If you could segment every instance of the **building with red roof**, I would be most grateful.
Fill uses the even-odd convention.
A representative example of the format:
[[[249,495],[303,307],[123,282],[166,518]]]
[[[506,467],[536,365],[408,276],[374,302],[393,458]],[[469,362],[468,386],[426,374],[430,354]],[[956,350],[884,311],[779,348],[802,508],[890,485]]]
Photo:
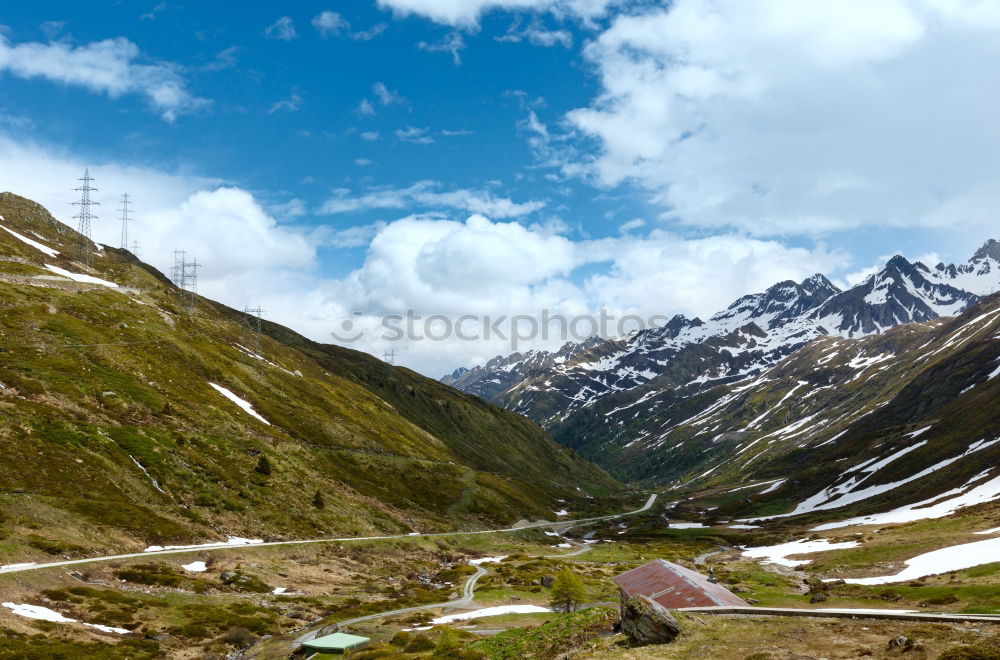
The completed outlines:
[[[631,596],[642,595],[668,609],[695,607],[730,606],[749,607],[748,603],[709,577],[676,564],[661,559],[657,559],[617,576],[613,579],[621,591],[622,603]]]

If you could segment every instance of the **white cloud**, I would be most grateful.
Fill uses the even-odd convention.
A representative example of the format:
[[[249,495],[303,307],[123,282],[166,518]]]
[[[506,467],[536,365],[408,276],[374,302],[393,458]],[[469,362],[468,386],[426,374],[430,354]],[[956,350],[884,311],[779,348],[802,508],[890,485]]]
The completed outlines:
[[[344,229],[336,229],[329,227],[320,227],[312,233],[312,238],[319,243],[326,246],[344,249],[350,249],[368,246],[374,237],[386,224],[385,222],[379,222],[366,225],[349,227]]]
[[[82,161],[77,156],[0,136],[0,179],[6,189],[44,204],[57,218],[75,227],[70,204],[78,195],[72,190],[85,167],[89,167],[98,189],[93,198],[102,204],[94,210],[100,216],[93,224],[94,239],[116,247],[120,239],[120,224],[114,217],[120,194],[127,191],[134,200],[134,220],[129,233],[140,242],[143,259],[169,275],[174,250],[183,250],[204,265],[199,274],[199,292],[234,307],[260,303],[272,318],[318,337],[326,334],[329,322],[311,324],[310,318],[322,313],[322,281],[317,278],[315,245],[308,232],[280,222],[249,192],[226,184],[220,180],[96,160]],[[271,210],[283,217],[296,217],[302,210],[301,202],[294,199]],[[303,313],[311,303],[315,309]]]
[[[461,60],[460,51],[466,47],[464,39],[460,33],[456,32],[451,32],[438,41],[433,43],[422,41],[416,45],[420,49],[429,52],[448,52],[452,54],[454,66],[461,66]]]
[[[324,10],[310,21],[322,38],[344,35],[355,41],[369,41],[381,35],[388,27],[386,23],[379,23],[366,30],[350,32],[350,24],[340,13]]]
[[[361,116],[370,116],[376,114],[375,108],[367,98],[362,98],[355,112]]]
[[[374,39],[387,30],[388,26],[386,23],[380,23],[373,26],[367,30],[354,32],[349,35],[351,39],[358,41],[369,41]]]
[[[498,218],[512,218],[525,216],[539,210],[545,206],[544,202],[534,201],[519,203],[507,198],[497,197],[488,192],[463,189],[442,192],[440,182],[422,181],[405,188],[378,188],[359,195],[352,195],[351,191],[344,189],[334,190],[334,195],[323,204],[318,212],[329,215],[377,209],[392,209],[407,210],[417,208],[432,209],[457,209]]]
[[[403,98],[395,92],[391,90],[382,82],[377,82],[372,85],[372,90],[376,97],[383,106],[387,106],[404,102]]]
[[[434,143],[434,139],[428,135],[428,129],[409,126],[405,129],[398,129],[394,131],[394,135],[401,141],[416,144],[421,144],[425,145]]]
[[[572,33],[564,29],[550,30],[545,27],[540,19],[536,14],[527,26],[522,27],[522,20],[519,15],[505,34],[495,38],[498,42],[517,43],[526,40],[530,43],[537,46],[550,47],[556,45],[561,45],[566,48],[570,48],[573,43]]]
[[[566,155],[565,172],[590,174],[606,186],[631,181],[651,191],[654,202],[669,210],[664,217],[703,227],[734,227],[757,235],[816,234],[865,226],[943,227],[954,224],[980,235],[995,222],[995,210],[1000,204],[1000,162],[992,156],[1000,149],[995,110],[1000,104],[1000,88],[984,83],[983,63],[1000,58],[1000,5],[953,0],[908,0],[819,2],[796,0],[676,0],[669,8],[620,17],[584,51],[599,73],[604,89],[589,107],[570,112],[567,119],[583,134],[598,140],[601,152],[589,162],[577,153]]]
[[[644,227],[646,224],[645,220],[639,218],[635,218],[624,223],[619,226],[619,231],[623,234],[628,233],[634,230]]]
[[[162,12],[168,8],[167,2],[160,2],[154,6],[147,12],[140,15],[139,18],[141,20],[151,20],[155,19],[158,14]]]
[[[844,254],[828,252],[822,245],[812,249],[790,247],[776,241],[765,241],[738,234],[726,234],[690,240],[658,229],[644,237],[626,236],[611,242],[613,263],[608,272],[597,274],[588,279],[586,286],[588,297],[596,303],[602,301],[610,308],[647,315],[680,312],[705,318],[746,293],[761,291],[778,282],[789,279],[799,281],[817,272],[829,273],[850,261]],[[595,241],[598,254],[607,247],[603,241]]]
[[[213,60],[201,66],[202,69],[208,71],[219,71],[235,67],[237,63],[236,55],[243,49],[237,46],[231,46],[217,53]]]
[[[333,35],[339,35],[341,32],[350,28],[350,23],[338,13],[326,10],[312,18],[311,23],[317,30],[323,38]]]
[[[358,158],[354,160],[356,166],[369,166],[374,164],[373,160],[366,158]]]
[[[620,4],[622,0],[378,0],[378,5],[384,9],[389,9],[400,15],[418,14],[439,23],[468,28],[476,28],[482,15],[492,10],[518,10],[551,11],[559,15],[569,15],[587,20],[602,16],[610,5]]]
[[[817,271],[828,271],[845,263],[845,257],[822,249],[789,248],[774,241],[760,241],[736,234],[689,240],[660,230],[643,237],[574,241],[545,226],[526,227],[516,222],[494,222],[476,214],[464,222],[438,218],[411,216],[380,226],[372,239],[364,264],[330,289],[346,309],[364,311],[356,325],[370,330],[355,346],[378,354],[393,345],[402,352],[403,362],[435,376],[462,364],[468,366],[511,351],[510,340],[494,336],[491,340],[409,341],[390,345],[377,319],[383,314],[405,315],[408,309],[424,318],[437,314],[453,320],[467,314],[494,318],[521,314],[539,318],[544,309],[552,315],[596,315],[602,307],[617,316],[636,314],[646,317],[680,312],[704,317],[724,307],[741,295],[765,288],[783,279],[801,280]],[[547,339],[537,338],[517,348],[555,348],[563,341],[555,333]],[[604,271],[578,282],[571,275],[585,265]]]
[[[298,110],[302,101],[301,97],[297,93],[293,91],[291,95],[288,99],[282,100],[272,104],[268,110],[268,114],[273,114],[280,111],[284,111],[293,112]]]
[[[380,133],[377,131],[366,131],[359,134],[361,138],[366,141],[377,141],[380,137]]]
[[[207,105],[207,101],[191,94],[177,64],[164,62],[149,64],[138,63],[143,58],[137,45],[127,39],[120,37],[77,46],[64,42],[26,42],[14,45],[0,33],[0,71],[26,79],[42,78],[57,83],[81,87],[116,98],[128,94],[140,94],[166,121],[173,121],[178,115],[191,112]]]
[[[792,248],[735,234],[690,240],[661,231],[597,240],[570,240],[564,223],[523,224],[488,220],[481,213],[513,218],[541,208],[541,202],[518,203],[477,191],[443,191],[432,182],[354,197],[341,192],[330,201],[332,213],[358,208],[455,208],[474,215],[463,221],[431,216],[410,216],[391,222],[344,228],[304,228],[287,223],[306,211],[300,199],[264,205],[249,192],[219,180],[107,162],[83,162],[77,156],[0,137],[0,180],[15,193],[37,200],[70,225],[76,180],[87,165],[96,179],[98,210],[116,208],[119,195],[127,190],[136,202],[133,234],[141,243],[144,260],[169,273],[174,249],[185,250],[204,265],[199,278],[199,292],[232,306],[261,305],[267,317],[321,341],[333,341],[331,333],[358,310],[365,314],[358,322],[377,327],[379,314],[405,314],[484,315],[593,314],[603,307],[616,313],[709,315],[740,295],[765,288],[781,279],[801,279],[816,271],[829,272],[846,264],[843,256],[822,249]],[[412,342],[394,345],[403,352],[401,362],[433,376],[510,351],[509,343],[496,337],[489,341]],[[322,279],[316,268],[318,246],[352,249],[368,245],[364,264],[339,280]],[[110,215],[93,222],[96,240],[117,246],[120,225]],[[379,355],[390,345],[375,331],[351,346]],[[553,349],[558,338],[529,344]],[[582,266],[597,273],[579,278]]]
[[[279,17],[273,24],[264,29],[264,34],[267,38],[288,41],[295,40],[298,36],[291,18],[287,16]]]

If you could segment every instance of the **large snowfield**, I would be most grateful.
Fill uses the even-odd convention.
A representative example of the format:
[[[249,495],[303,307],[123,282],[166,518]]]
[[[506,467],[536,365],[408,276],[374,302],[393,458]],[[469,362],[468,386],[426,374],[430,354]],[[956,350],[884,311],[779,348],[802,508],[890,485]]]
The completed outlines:
[[[913,580],[925,577],[973,567],[984,564],[1000,562],[1000,537],[987,540],[947,547],[919,555],[906,561],[906,568],[901,572],[891,575],[846,579],[846,583],[864,585],[878,585]]]

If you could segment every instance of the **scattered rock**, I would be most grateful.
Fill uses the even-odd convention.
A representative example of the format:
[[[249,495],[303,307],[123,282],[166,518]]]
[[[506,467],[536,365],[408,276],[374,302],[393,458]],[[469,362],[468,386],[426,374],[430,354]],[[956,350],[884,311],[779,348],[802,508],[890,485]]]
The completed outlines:
[[[828,597],[825,593],[821,592],[814,592],[810,598],[810,603],[818,603],[826,601]]]
[[[628,598],[622,605],[622,615],[621,626],[622,632],[626,634],[634,645],[661,644],[672,642],[681,632],[679,624],[670,611],[647,597],[638,595]]]

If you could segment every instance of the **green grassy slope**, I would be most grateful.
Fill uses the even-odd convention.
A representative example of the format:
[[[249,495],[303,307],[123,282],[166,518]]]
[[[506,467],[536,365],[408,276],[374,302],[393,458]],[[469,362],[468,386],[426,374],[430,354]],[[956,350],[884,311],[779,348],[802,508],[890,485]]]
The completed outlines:
[[[6,193],[0,195],[0,224],[60,252],[53,258],[0,229],[0,535],[0,561],[131,548],[146,544],[217,539],[223,534],[296,537],[463,526],[550,514],[559,497],[584,507],[587,496],[618,488],[605,473],[553,442],[532,422],[411,372],[350,350],[317,344],[275,324],[264,323],[261,361],[239,347],[249,343],[242,313],[201,298],[186,312],[169,280],[123,251],[103,249],[89,272],[73,260],[77,235],[31,201]],[[120,289],[73,282],[44,269],[45,263],[116,282]],[[259,421],[208,385],[215,382],[246,401],[270,424]],[[314,506],[317,490],[326,505]]]

